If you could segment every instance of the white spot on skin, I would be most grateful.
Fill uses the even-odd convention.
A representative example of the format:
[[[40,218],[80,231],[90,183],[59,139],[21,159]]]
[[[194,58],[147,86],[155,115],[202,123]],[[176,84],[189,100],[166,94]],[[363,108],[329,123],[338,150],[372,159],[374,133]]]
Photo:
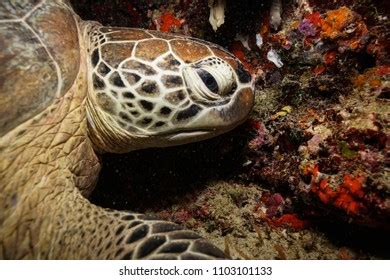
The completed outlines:
[[[281,68],[283,66],[283,62],[281,60],[279,55],[272,49],[267,53],[267,59],[272,62],[279,68]]]

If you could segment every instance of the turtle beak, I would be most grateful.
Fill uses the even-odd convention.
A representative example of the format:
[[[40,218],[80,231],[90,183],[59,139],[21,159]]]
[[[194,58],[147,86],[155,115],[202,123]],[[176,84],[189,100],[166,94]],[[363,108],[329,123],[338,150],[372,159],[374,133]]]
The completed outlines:
[[[238,91],[235,96],[228,105],[220,108],[215,108],[213,112],[217,119],[219,119],[222,123],[231,124],[233,127],[243,122],[247,117],[253,107],[254,103],[254,91],[252,87],[247,87]]]
[[[233,97],[228,104],[220,105],[222,106],[213,107],[206,111],[198,118],[193,121],[190,125],[199,129],[208,129],[213,136],[229,131],[245,121],[254,105],[254,90],[250,83],[249,86],[239,89],[235,94],[234,92]]]

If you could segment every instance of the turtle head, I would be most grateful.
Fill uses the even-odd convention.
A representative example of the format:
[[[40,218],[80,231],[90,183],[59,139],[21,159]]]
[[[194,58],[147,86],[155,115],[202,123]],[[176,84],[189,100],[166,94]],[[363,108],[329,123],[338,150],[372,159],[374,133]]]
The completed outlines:
[[[239,61],[232,55],[219,47],[199,40],[165,36],[161,39],[158,32],[134,30],[140,34],[153,36],[138,43],[105,43],[90,51],[90,66],[88,104],[87,108],[90,134],[92,140],[99,150],[120,153],[143,148],[172,146],[207,139],[231,130],[245,120],[253,105],[254,98],[252,77]],[[119,62],[112,62],[121,57]]]

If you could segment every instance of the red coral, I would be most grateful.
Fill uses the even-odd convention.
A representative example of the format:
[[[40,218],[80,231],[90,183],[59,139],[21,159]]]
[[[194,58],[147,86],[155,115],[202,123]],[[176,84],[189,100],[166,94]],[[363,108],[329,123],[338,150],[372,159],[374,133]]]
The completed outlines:
[[[363,187],[364,176],[359,176],[353,177],[350,175],[348,174],[344,176],[344,180],[342,185],[340,186],[350,192],[352,194],[360,198],[361,198],[364,196]]]
[[[390,66],[388,65],[381,65],[381,66],[376,67],[377,75],[381,76],[385,76],[390,74]]]
[[[337,55],[337,52],[335,51],[329,51],[325,53],[324,58],[324,63],[328,65],[331,64],[333,64],[336,59]]]
[[[261,128],[263,124],[260,121],[253,119],[250,118],[248,121],[248,123],[250,127],[251,128],[255,130],[257,130]]]
[[[344,192],[340,192],[337,197],[333,204],[337,207],[344,210],[349,214],[353,214],[355,215],[359,213],[362,208],[361,204],[354,199],[350,194]]]
[[[288,227],[294,230],[295,231],[299,231],[307,227],[308,223],[308,221],[302,220],[295,214],[285,214],[280,217],[276,219],[270,221],[271,225],[275,226],[276,227]]]
[[[324,73],[326,71],[326,67],[323,65],[319,65],[317,66],[313,69],[313,73],[316,75],[320,75]]]
[[[247,70],[248,70],[252,73],[254,72],[253,69],[252,65],[249,63],[245,55],[245,48],[240,41],[234,41],[231,47],[231,52],[240,60]]]
[[[318,27],[320,27],[322,22],[322,18],[320,13],[318,12],[312,12],[314,13],[307,14],[305,15],[305,19],[309,20],[311,23]]]
[[[165,32],[169,32],[174,27],[180,27],[183,23],[184,21],[177,18],[172,15],[171,13],[167,12],[161,16],[161,22],[160,31]]]
[[[318,196],[323,203],[326,204],[330,203],[337,195],[337,191],[336,193],[330,186],[329,187],[328,180],[324,179],[322,179],[319,184],[319,189],[316,190]]]
[[[318,181],[319,176],[318,165],[316,165],[312,168],[307,168],[306,172],[311,172],[312,176],[312,184],[311,191],[316,194],[322,203],[334,205],[336,207],[345,211],[349,214],[357,215],[363,210],[365,209],[364,202],[364,196],[363,185],[365,178],[361,175],[357,176],[353,176],[349,174],[344,175],[343,179],[343,183],[338,186],[333,187],[329,182],[329,179],[323,178]],[[324,174],[321,174],[321,177],[324,177]]]

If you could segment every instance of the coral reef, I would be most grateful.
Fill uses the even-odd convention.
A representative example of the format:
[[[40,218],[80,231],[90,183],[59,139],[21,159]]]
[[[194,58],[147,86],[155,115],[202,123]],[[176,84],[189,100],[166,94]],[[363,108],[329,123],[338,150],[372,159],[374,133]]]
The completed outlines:
[[[302,14],[301,19],[294,16],[290,18],[279,33],[268,36],[273,49],[279,49],[283,54],[286,69],[280,71],[273,66],[260,77],[266,87],[277,80],[281,83],[274,90],[281,89],[281,93],[274,93],[280,103],[275,106],[287,105],[297,109],[287,113],[282,110],[264,119],[261,114],[265,127],[269,132],[267,147],[250,145],[250,157],[254,164],[249,167],[250,177],[272,185],[276,190],[281,188],[301,197],[312,210],[321,211],[332,218],[341,218],[347,221],[375,227],[389,227],[390,202],[387,157],[389,104],[379,97],[387,90],[389,81],[388,68],[388,57],[383,53],[384,47],[374,55],[369,46],[378,42],[378,34],[371,33],[362,16],[345,6],[322,13],[317,11]],[[255,68],[267,69],[271,65],[259,63]],[[262,105],[257,111],[262,114]],[[251,143],[259,137],[255,136]]]

